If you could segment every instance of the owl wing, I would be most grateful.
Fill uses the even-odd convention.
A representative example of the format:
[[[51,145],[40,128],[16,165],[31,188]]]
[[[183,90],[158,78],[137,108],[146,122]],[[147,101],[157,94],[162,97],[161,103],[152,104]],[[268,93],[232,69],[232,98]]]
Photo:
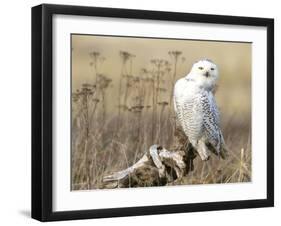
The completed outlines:
[[[222,134],[220,128],[220,118],[218,109],[213,94],[210,92],[204,91],[206,92],[202,92],[200,100],[202,108],[203,117],[203,121],[204,133],[207,141],[211,144],[212,144],[215,149],[219,152],[222,144],[224,143]]]
[[[209,99],[209,103],[210,101],[212,108],[213,113],[214,111],[214,118],[215,122],[219,127],[220,123],[220,113],[216,103],[216,101],[214,97],[213,93],[210,92],[208,95]]]

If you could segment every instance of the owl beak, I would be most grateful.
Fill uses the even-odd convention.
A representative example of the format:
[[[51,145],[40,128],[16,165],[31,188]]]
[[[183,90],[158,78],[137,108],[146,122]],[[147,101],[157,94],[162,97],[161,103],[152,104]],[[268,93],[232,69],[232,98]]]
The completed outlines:
[[[205,77],[209,77],[210,75],[211,74],[207,71],[204,75]]]

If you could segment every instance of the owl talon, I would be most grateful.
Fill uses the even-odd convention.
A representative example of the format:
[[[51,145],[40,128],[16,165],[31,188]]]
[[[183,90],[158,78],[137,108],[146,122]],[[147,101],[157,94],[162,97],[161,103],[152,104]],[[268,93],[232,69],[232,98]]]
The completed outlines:
[[[208,161],[210,158],[210,156],[204,156],[206,157],[201,157],[201,160],[204,161]]]

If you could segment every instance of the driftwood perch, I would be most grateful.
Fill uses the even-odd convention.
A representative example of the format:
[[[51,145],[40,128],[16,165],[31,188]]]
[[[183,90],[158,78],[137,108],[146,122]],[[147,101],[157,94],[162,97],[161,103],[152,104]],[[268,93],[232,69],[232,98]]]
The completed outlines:
[[[152,186],[159,186],[164,185],[176,179],[181,179],[185,173],[186,167],[184,160],[185,153],[183,151],[179,151],[175,152],[169,151],[162,147],[157,145],[152,145],[147,153],[145,153],[141,159],[133,165],[126,169],[112,174],[104,177],[103,180],[105,184],[105,187],[129,187]]]
[[[197,154],[189,143],[187,138],[185,136],[180,130],[176,130],[175,135],[177,139],[176,144],[173,150],[168,150],[164,148],[159,145],[152,145],[149,149],[141,158],[141,159],[131,166],[126,169],[113,173],[104,177],[103,180],[104,184],[103,185],[104,188],[127,187],[135,187],[158,186],[166,185],[181,180],[181,178],[189,172],[193,170],[193,161]]]

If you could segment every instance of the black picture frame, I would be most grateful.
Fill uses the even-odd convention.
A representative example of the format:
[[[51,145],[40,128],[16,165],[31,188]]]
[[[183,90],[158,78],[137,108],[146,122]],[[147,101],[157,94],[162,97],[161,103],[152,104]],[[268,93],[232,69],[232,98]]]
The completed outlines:
[[[274,206],[274,20],[266,18],[240,17],[234,16],[211,15],[169,12],[136,10],[128,9],[106,8],[74,6],[43,4],[32,8],[32,218],[42,221],[71,220],[75,219],[98,218],[130,216],[140,215],[161,214],[202,211],[221,210],[264,207],[270,207]],[[52,91],[53,87],[52,70],[52,19],[54,14],[75,15],[103,17],[137,19],[190,22],[231,25],[259,26],[267,28],[267,198],[254,200],[217,202],[186,204],[177,204],[154,206],[148,206],[124,208],[98,209],[88,210],[79,210],[56,212],[52,211],[52,199],[53,201],[52,188],[53,184],[52,179],[52,126],[53,96]]]

